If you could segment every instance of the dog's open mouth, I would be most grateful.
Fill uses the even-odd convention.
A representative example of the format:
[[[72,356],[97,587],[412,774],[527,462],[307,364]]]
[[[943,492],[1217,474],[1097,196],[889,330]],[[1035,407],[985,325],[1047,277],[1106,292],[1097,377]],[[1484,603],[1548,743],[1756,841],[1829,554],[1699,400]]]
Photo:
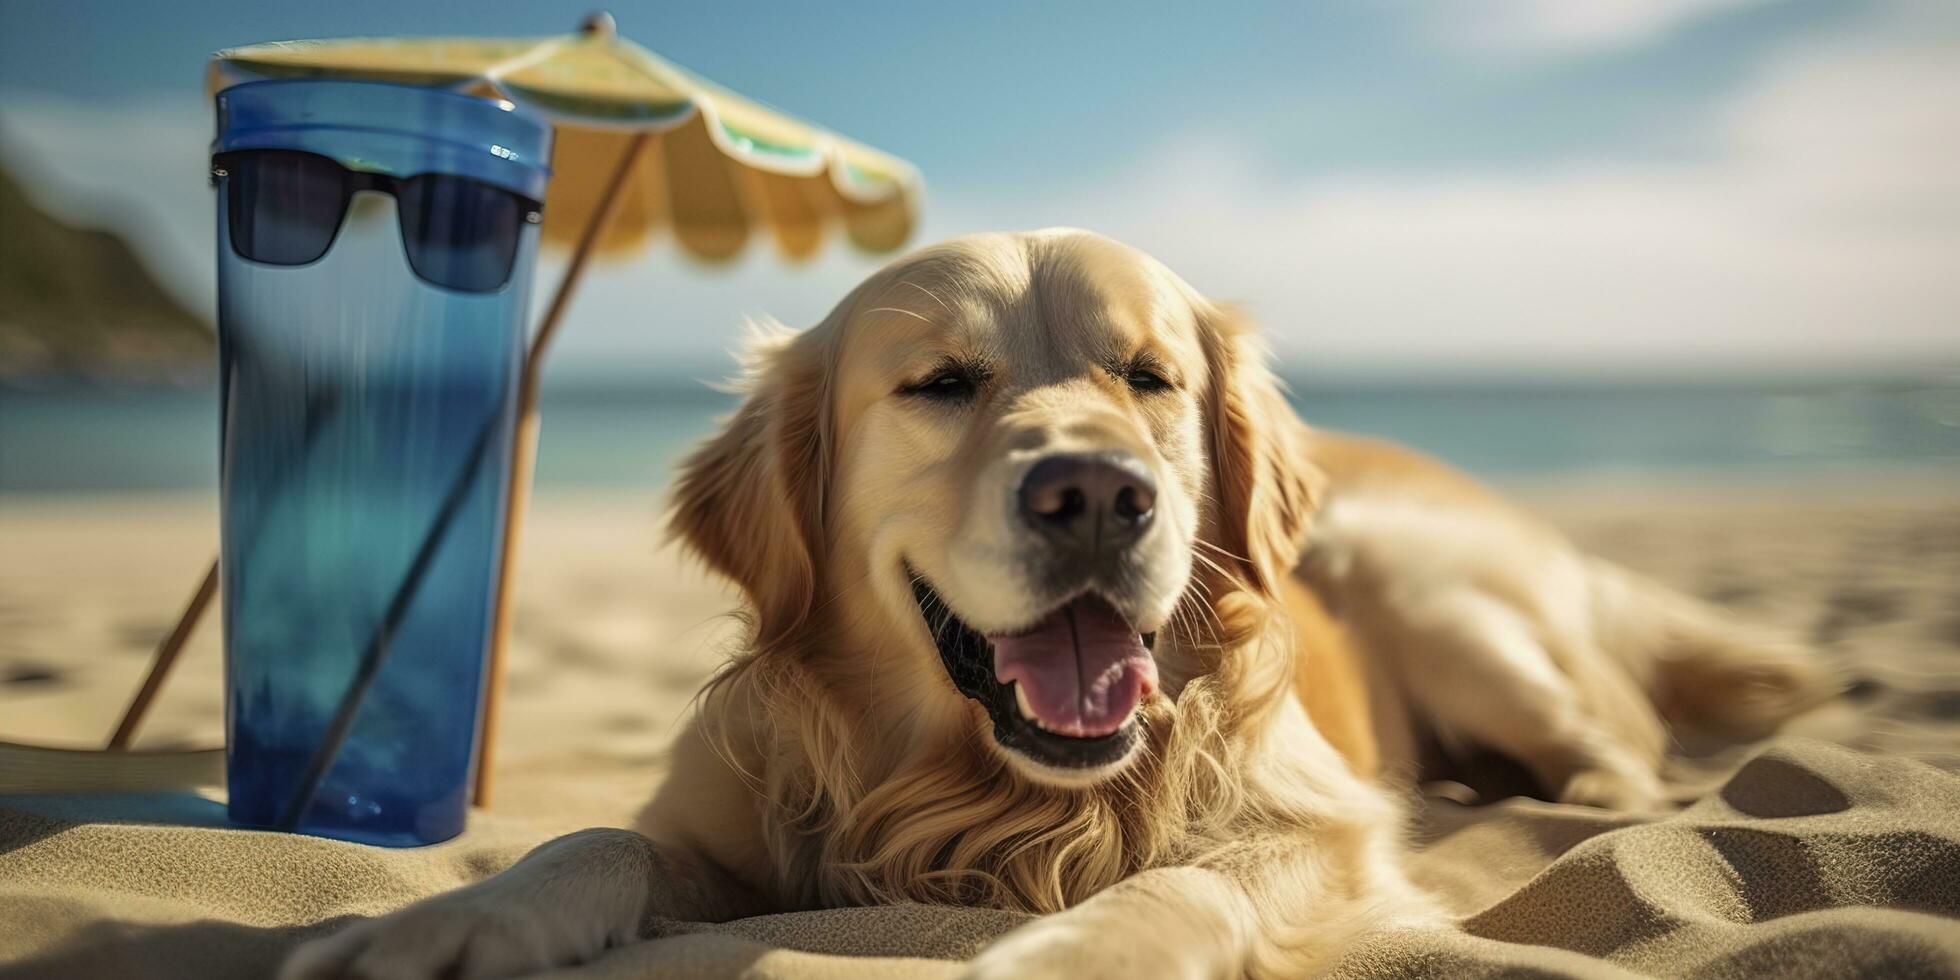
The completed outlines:
[[[1141,703],[1157,688],[1157,672],[1150,648],[1155,636],[1141,635],[1107,602],[1091,592],[1058,607],[1031,628],[1008,635],[984,635],[966,625],[922,578],[914,576],[914,593],[953,684],[988,710],[998,743],[1050,767],[1088,770],[1120,761],[1133,749],[1138,736],[1135,716]]]

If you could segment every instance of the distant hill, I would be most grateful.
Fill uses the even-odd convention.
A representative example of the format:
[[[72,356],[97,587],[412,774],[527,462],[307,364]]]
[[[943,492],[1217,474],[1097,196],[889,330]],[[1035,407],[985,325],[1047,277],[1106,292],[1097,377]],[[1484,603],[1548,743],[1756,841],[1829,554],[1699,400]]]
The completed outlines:
[[[113,381],[184,380],[207,377],[212,369],[212,329],[166,293],[126,242],[114,233],[71,227],[36,207],[12,176],[0,170],[0,381],[66,377]]]

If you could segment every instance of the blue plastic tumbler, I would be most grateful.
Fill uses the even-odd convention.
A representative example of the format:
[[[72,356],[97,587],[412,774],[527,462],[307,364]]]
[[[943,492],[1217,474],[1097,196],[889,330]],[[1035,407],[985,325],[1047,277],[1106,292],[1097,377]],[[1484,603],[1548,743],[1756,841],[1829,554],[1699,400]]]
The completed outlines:
[[[431,844],[462,831],[475,757],[512,451],[515,403],[550,142],[550,127],[502,102],[433,89],[350,81],[278,80],[244,84],[219,92],[212,173],[218,204],[222,545],[230,818],[236,823],[388,845]]]

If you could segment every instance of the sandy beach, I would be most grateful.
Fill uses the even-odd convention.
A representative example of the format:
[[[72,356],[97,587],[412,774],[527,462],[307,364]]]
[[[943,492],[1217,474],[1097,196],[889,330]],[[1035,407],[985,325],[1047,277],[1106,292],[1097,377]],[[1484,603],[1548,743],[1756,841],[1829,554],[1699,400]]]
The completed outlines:
[[[674,719],[726,650],[733,596],[660,543],[655,500],[622,496],[549,498],[534,512],[523,556],[514,653],[508,678],[507,731],[498,760],[500,809],[586,823],[624,820],[644,798]],[[96,747],[116,725],[124,704],[139,685],[155,643],[167,632],[212,555],[216,538],[216,503],[193,496],[10,500],[0,507],[0,675],[0,739],[78,747]],[[222,746],[223,690],[220,628],[215,606],[203,621],[136,741],[139,748]]]
[[[1951,770],[1960,765],[1960,487],[1920,480],[1877,490],[1866,487],[1551,485],[1523,488],[1518,494],[1589,548],[1757,620],[1808,638],[1855,681],[1845,704],[1805,721],[1807,731],[1852,747],[1921,759]],[[733,595],[662,541],[654,496],[542,494],[524,541],[505,731],[497,758],[500,811],[579,823],[620,821],[643,799],[657,775],[662,749],[687,701],[739,634],[727,615]],[[194,496],[124,496],[62,499],[15,496],[0,503],[0,739],[82,747],[104,740],[209,556],[215,540],[216,504]],[[217,746],[223,741],[220,631],[214,614],[201,627],[137,742],[148,747]]]
[[[1649,486],[1625,482],[1528,486],[1516,493],[1591,549],[1813,643],[1853,681],[1847,696],[1767,746],[1690,753],[1672,765],[1675,787],[1701,801],[1664,820],[1513,798],[1477,806],[1438,786],[1415,809],[1411,873],[1464,919],[1458,931],[1385,935],[1349,952],[1339,976],[1457,975],[1531,969],[1540,975],[1783,976],[1792,949],[1828,950],[1813,975],[1939,974],[1960,962],[1950,870],[1960,858],[1960,782],[1921,764],[1960,773],[1960,494],[1951,482]],[[0,927],[0,975],[263,977],[295,941],[490,874],[557,832],[628,821],[659,777],[666,744],[695,690],[737,639],[729,593],[662,543],[653,496],[541,494],[522,553],[517,629],[493,806],[460,838],[428,848],[384,849],[300,836],[227,830],[216,805],[45,797],[0,808]],[[212,552],[216,505],[198,496],[31,498],[0,499],[0,739],[82,747],[101,744]],[[1012,913],[902,905],[764,916],[723,924],[671,924],[678,936],[619,949],[581,976],[954,977],[962,960],[1022,920]],[[223,736],[220,644],[215,618],[203,625],[137,744],[215,748]]]

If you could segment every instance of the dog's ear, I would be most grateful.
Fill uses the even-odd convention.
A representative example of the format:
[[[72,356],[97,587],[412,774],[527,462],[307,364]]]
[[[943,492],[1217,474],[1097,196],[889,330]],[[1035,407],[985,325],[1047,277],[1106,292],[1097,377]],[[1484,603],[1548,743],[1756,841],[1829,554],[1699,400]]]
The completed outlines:
[[[828,330],[822,327],[796,334],[780,329],[758,338],[748,351],[744,403],[709,441],[695,450],[681,465],[669,521],[670,530],[714,569],[740,585],[755,608],[758,644],[769,645],[794,633],[813,609],[824,540],[824,488],[827,484],[830,425]]]
[[[1207,415],[1214,507],[1212,518],[1214,542],[1237,567],[1242,585],[1268,597],[1277,595],[1279,584],[1296,566],[1324,478],[1307,458],[1305,428],[1286,401],[1249,320],[1231,308],[1208,305],[1200,314],[1200,330],[1209,367]]]

